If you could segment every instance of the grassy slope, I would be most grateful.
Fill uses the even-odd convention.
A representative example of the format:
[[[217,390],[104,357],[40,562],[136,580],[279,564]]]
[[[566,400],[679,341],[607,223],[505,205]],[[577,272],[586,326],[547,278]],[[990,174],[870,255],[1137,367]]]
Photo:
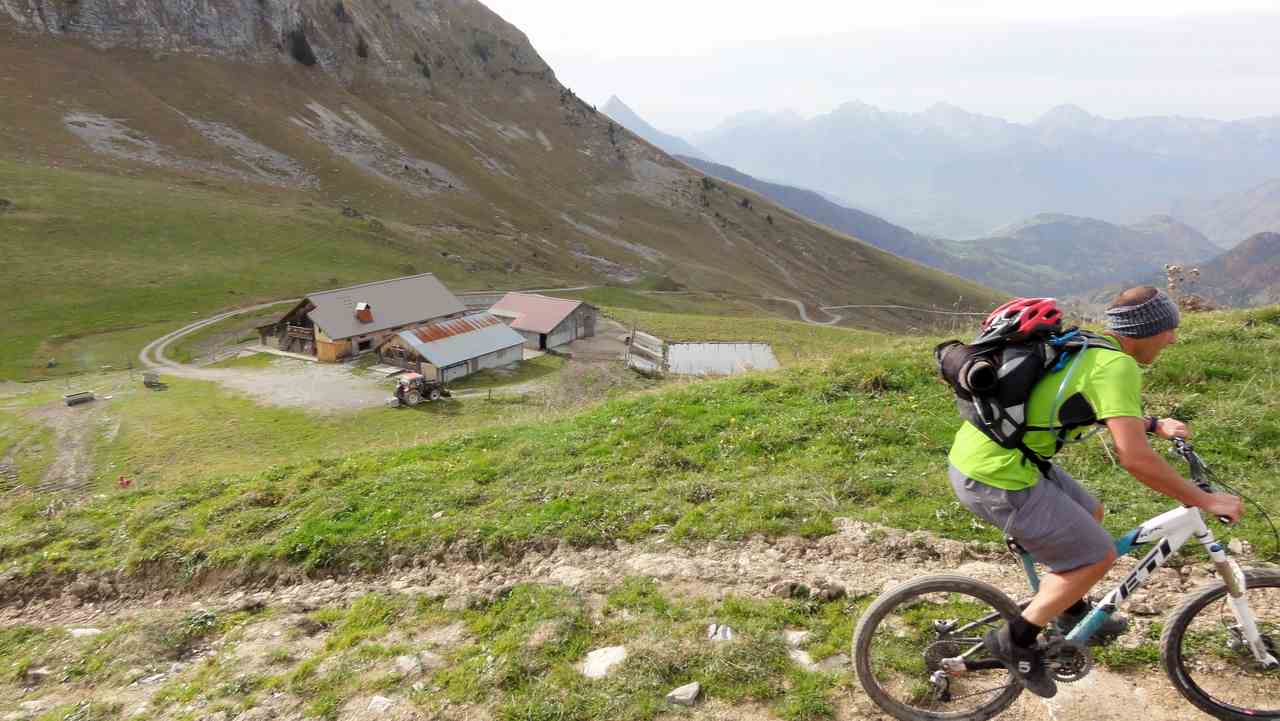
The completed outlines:
[[[605,118],[560,103],[558,87],[508,76],[424,94],[393,92],[364,80],[347,87],[298,66],[249,67],[179,54],[160,56],[123,50],[99,51],[73,43],[11,36],[0,29],[0,64],[10,70],[0,81],[0,94],[16,101],[0,105],[0,195],[15,205],[0,215],[0,284],[24,291],[0,301],[0,314],[17,320],[0,330],[0,378],[43,378],[51,354],[62,365],[54,373],[126,363],[143,344],[188,319],[257,300],[293,297],[317,288],[402,274],[408,269],[436,272],[457,290],[493,287],[539,287],[607,280],[576,252],[605,257],[644,273],[642,284],[672,279],[690,287],[742,295],[798,295],[835,303],[876,302],[988,304],[996,298],[976,285],[918,266],[803,221],[757,198],[744,209],[740,190],[718,186],[704,191],[693,174],[629,137],[615,147],[607,139]],[[181,114],[227,124],[298,161],[321,180],[318,191],[281,190],[182,169],[165,169],[93,153],[65,129],[62,118],[70,111],[96,112],[118,120],[184,158],[240,168],[231,152],[207,140],[184,121]],[[308,103],[356,112],[411,155],[441,163],[463,179],[470,191],[420,198],[367,174],[306,134],[292,119],[312,118]],[[345,203],[377,217],[385,227],[336,215]],[[662,254],[652,263],[605,236],[654,248]],[[521,127],[528,140],[498,131],[497,122]],[[486,170],[484,157],[503,166],[511,175]],[[564,214],[595,229],[589,233],[564,221]],[[532,137],[543,131],[553,151]]]
[[[0,253],[7,259],[2,277],[22,291],[0,297],[0,312],[8,321],[0,344],[0,377],[22,378],[27,372],[44,372],[44,358],[58,359],[59,367],[52,372],[93,370],[106,362],[119,367],[133,360],[140,345],[215,308],[240,306],[295,295],[313,289],[346,285],[369,277],[390,277],[426,267],[429,247],[400,244],[395,238],[374,231],[366,220],[342,217],[335,209],[266,202],[251,195],[172,185],[152,180],[58,171],[0,161],[0,182],[18,208],[0,217]],[[462,272],[449,265],[434,269],[448,282],[463,282]],[[34,360],[40,371],[28,371]]]
[[[245,475],[215,475],[111,493],[49,519],[41,515],[42,498],[15,504],[2,515],[0,557],[7,566],[30,572],[118,567],[168,569],[285,563],[311,568],[377,568],[394,552],[415,552],[458,541],[497,554],[549,537],[586,545],[666,533],[673,539],[740,538],[750,534],[829,534],[834,515],[856,516],[905,528],[931,528],[954,537],[996,539],[995,530],[976,526],[946,491],[944,455],[956,424],[950,400],[933,376],[928,340],[798,326],[809,333],[814,355],[834,350],[836,357],[777,372],[685,386],[608,402],[575,415],[471,432],[413,448],[287,463]],[[1183,340],[1147,375],[1149,408],[1190,420],[1198,430],[1202,449],[1221,473],[1264,501],[1280,490],[1270,472],[1280,460],[1280,408],[1276,402],[1280,313],[1270,310],[1189,318]],[[1109,527],[1118,532],[1170,505],[1127,477],[1096,441],[1069,450],[1064,463],[1103,497],[1110,510]],[[1268,544],[1265,527],[1256,515],[1231,534]],[[688,328],[701,327],[706,318],[680,320]]]

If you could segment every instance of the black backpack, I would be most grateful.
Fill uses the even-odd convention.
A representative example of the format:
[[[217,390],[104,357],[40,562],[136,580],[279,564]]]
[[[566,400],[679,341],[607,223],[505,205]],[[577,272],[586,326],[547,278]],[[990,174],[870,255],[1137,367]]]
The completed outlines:
[[[934,353],[940,375],[953,389],[959,414],[1002,447],[1018,450],[1046,476],[1051,468],[1049,460],[1029,448],[1023,440],[1028,431],[1055,431],[1055,454],[1067,441],[1066,432],[1096,424],[1098,420],[1087,400],[1078,393],[1065,400],[1059,398],[1053,413],[1057,420],[1048,427],[1029,426],[1027,422],[1027,403],[1036,384],[1048,374],[1063,368],[1085,350],[1094,348],[1122,352],[1111,340],[1073,327],[1059,334],[1043,334],[1020,340],[998,337],[966,344],[954,339],[935,346]]]

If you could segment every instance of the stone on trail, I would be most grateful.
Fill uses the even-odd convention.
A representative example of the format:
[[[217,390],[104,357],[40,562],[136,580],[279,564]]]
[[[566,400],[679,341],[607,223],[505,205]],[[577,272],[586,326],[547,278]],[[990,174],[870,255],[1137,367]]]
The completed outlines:
[[[625,660],[627,653],[625,646],[614,646],[599,649],[589,652],[585,660],[580,667],[580,672],[586,677],[596,679],[605,677],[611,671],[613,667]]]
[[[83,638],[97,636],[104,632],[100,629],[94,628],[75,628],[68,631],[73,638]]]
[[[850,669],[850,658],[848,655],[841,653],[829,657],[816,664],[816,669],[825,672],[838,672]]]
[[[406,655],[402,655],[395,658],[395,665],[396,669],[400,674],[408,676],[415,676],[423,673],[423,665],[421,661],[417,656]]]
[[[430,672],[440,669],[446,665],[445,659],[441,656],[431,651],[423,650],[416,656],[423,671]]]
[[[375,696],[370,699],[368,706],[368,711],[372,713],[379,714],[385,713],[393,707],[394,703],[391,699],[381,696]]]
[[[730,626],[712,623],[708,626],[707,633],[707,639],[714,642],[723,641],[729,641],[734,639],[736,634]]]
[[[788,654],[792,661],[804,669],[812,671],[816,669],[816,665],[808,653],[803,650],[792,648]]]
[[[787,645],[793,647],[797,647],[801,645],[808,639],[810,632],[806,630],[783,630],[783,638]]]
[[[671,703],[684,706],[691,706],[695,705],[700,695],[701,689],[700,683],[696,682],[682,686],[673,690],[666,695],[666,699]]]

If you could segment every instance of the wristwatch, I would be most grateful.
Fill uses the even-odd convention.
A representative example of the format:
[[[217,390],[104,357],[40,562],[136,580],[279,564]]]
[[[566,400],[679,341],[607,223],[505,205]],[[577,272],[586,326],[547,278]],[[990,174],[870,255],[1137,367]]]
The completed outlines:
[[[1148,434],[1155,434],[1158,428],[1159,419],[1155,416],[1148,416],[1144,418],[1146,427],[1144,431]]]

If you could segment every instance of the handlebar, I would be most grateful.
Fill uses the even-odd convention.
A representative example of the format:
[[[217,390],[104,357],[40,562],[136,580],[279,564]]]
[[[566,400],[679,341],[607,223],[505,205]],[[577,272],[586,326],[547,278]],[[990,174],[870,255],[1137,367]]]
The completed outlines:
[[[1184,458],[1189,466],[1191,480],[1196,484],[1199,489],[1207,493],[1212,493],[1216,492],[1210,480],[1211,472],[1207,465],[1194,449],[1191,443],[1184,438],[1176,437],[1172,439],[1173,451]],[[1218,520],[1225,524],[1231,524],[1231,519],[1224,516],[1217,516]]]

